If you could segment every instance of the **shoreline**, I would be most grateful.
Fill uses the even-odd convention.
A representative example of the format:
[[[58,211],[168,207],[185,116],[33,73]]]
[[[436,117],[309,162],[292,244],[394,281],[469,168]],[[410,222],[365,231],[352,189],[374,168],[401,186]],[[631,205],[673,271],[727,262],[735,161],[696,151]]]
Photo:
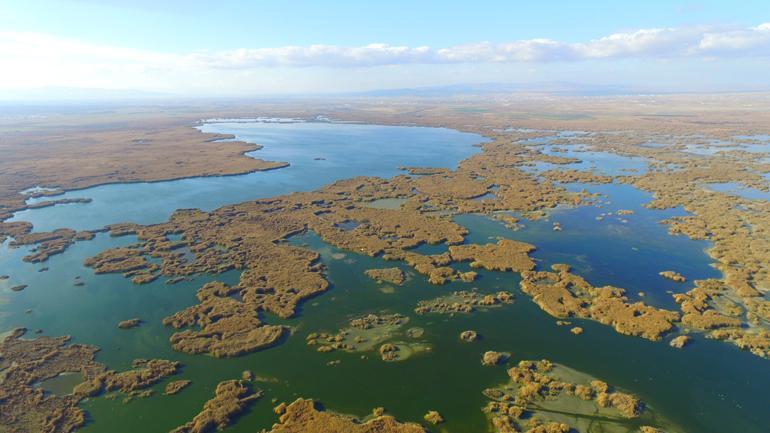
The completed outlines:
[[[569,175],[553,170],[537,176],[536,184],[520,195],[536,201],[519,202],[505,192],[530,185],[525,177],[513,176],[521,167],[521,158],[544,158],[512,138],[525,136],[490,132],[490,136],[472,132],[493,140],[481,146],[482,151],[463,160],[456,170],[392,181],[379,178],[345,179],[309,192],[279,195],[217,207],[210,211],[179,211],[159,224],[136,225],[145,237],[133,251],[164,260],[174,252],[162,249],[168,233],[181,233],[180,241],[206,255],[208,244],[223,244],[222,250],[191,266],[208,273],[211,265],[240,265],[244,272],[237,286],[209,286],[211,302],[223,295],[240,295],[239,308],[262,308],[283,317],[301,316],[306,301],[326,290],[315,277],[323,271],[312,254],[299,253],[278,241],[290,237],[286,234],[304,225],[330,246],[407,265],[439,285],[460,277],[446,269],[456,261],[471,261],[487,271],[505,267],[495,261],[507,257],[521,261],[522,292],[539,307],[545,317],[556,319],[566,315],[576,320],[589,320],[620,333],[656,340],[665,337],[658,345],[666,346],[670,336],[687,335],[717,339],[733,348],[767,359],[760,339],[764,328],[747,317],[734,318],[716,302],[723,296],[761,314],[762,299],[750,290],[764,294],[761,250],[735,253],[735,243],[768,241],[727,233],[735,222],[743,221],[738,209],[746,200],[713,197],[705,199],[698,183],[686,181],[689,174],[700,181],[732,176],[749,183],[751,177],[725,168],[736,168],[725,157],[691,158],[655,149],[643,151],[632,146],[643,134],[630,133],[620,139],[617,147],[605,137],[593,138],[597,151],[630,152],[657,163],[686,162],[686,166],[634,174],[606,176],[603,183],[624,184],[654,196],[642,205],[657,210],[680,206],[687,214],[666,219],[670,235],[683,234],[688,239],[709,241],[712,245],[705,249],[721,276],[700,281],[692,290],[674,296],[677,305],[670,312],[622,298],[623,287],[595,287],[564,265],[532,270],[516,244],[467,244],[467,237],[438,218],[419,219],[424,204],[463,213],[475,208],[483,215],[505,206],[531,207],[536,216],[538,200],[560,202],[542,190]],[[448,264],[438,255],[410,254],[411,241],[455,243],[464,236],[462,247],[449,247]],[[293,304],[244,301],[242,292],[267,285],[293,300]],[[196,312],[192,307],[177,312],[168,323],[180,333],[173,348],[184,352],[198,350],[185,343],[186,318]],[[283,272],[295,266],[305,272],[307,290],[296,296],[284,288],[296,282],[273,273],[277,263]],[[400,195],[411,201],[404,211],[362,209],[368,201]],[[100,252],[104,272],[121,272],[114,259],[123,259],[113,248]],[[746,212],[760,213],[748,222],[765,228],[768,207],[760,203],[748,203]],[[338,223],[368,221],[370,234],[339,230]],[[488,190],[496,184],[494,201],[474,202],[476,182]],[[755,274],[731,274],[728,259],[757,270]],[[213,354],[239,353],[231,347],[206,347]],[[639,331],[639,321],[659,326],[648,333]],[[149,265],[134,275],[154,275],[158,271]],[[256,250],[263,251],[240,263],[237,254],[251,254]],[[714,213],[711,204],[730,208],[720,215]],[[240,310],[234,307],[227,317],[240,320]],[[258,326],[277,326],[272,315]],[[717,314],[722,317],[715,327],[707,321]],[[554,294],[570,302],[549,302]],[[565,292],[553,282],[569,282]],[[744,156],[739,166],[755,163]],[[183,273],[171,264],[166,271]],[[259,350],[258,341],[244,341]],[[272,339],[267,328],[262,342]],[[597,182],[598,176],[586,178],[587,183]],[[598,312],[579,303],[598,306]],[[631,311],[630,317],[613,313]],[[156,183],[164,180],[121,183]],[[586,334],[580,338],[591,338],[591,327]],[[421,194],[427,201],[414,199]],[[499,164],[490,170],[486,164]],[[207,224],[198,222],[205,215]]]
[[[281,161],[270,161],[251,157],[247,153],[256,152],[264,148],[264,145],[241,140],[232,140],[237,138],[234,134],[212,133],[200,131],[199,127],[204,124],[199,124],[189,126],[202,134],[224,136],[206,140],[210,143],[241,143],[255,147],[241,153],[241,155],[259,162],[275,164],[274,166],[234,173],[203,175],[199,174],[161,179],[121,181],[111,181],[96,183],[88,186],[69,189],[57,186],[60,192],[50,195],[42,195],[46,197],[58,197],[66,194],[109,185],[123,185],[150,184],[179,181],[179,180],[192,179],[224,178],[247,175],[256,173],[273,171],[282,169],[292,166],[291,162]],[[465,133],[479,135],[483,140],[473,144],[472,147],[482,148],[483,144],[493,140],[493,136],[483,134],[479,131],[455,129],[447,126],[407,125],[395,123],[380,123],[345,121],[315,122],[307,120],[300,123],[349,124],[392,127],[434,128],[450,130]],[[10,210],[10,217],[0,220],[0,236],[2,236],[2,229],[3,223],[25,223],[25,220],[13,220],[16,213],[35,209],[34,204]],[[237,122],[242,124],[257,123],[270,123],[266,122],[256,121],[252,122]],[[82,198],[58,199],[61,200],[79,200]],[[34,185],[25,189],[40,187],[42,185]],[[55,206],[60,203],[53,203],[45,207]],[[99,230],[105,227],[88,229],[91,230]],[[263,199],[269,197],[257,197],[254,199]],[[86,196],[81,199],[91,199]],[[32,233],[36,233],[33,226]],[[462,160],[455,162],[459,164]]]

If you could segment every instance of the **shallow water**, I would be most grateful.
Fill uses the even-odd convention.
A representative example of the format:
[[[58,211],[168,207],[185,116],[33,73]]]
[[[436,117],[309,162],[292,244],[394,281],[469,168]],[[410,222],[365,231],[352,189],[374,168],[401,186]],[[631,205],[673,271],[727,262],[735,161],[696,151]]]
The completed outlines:
[[[367,207],[379,209],[396,209],[400,208],[402,204],[406,202],[406,199],[394,198],[385,198],[381,199],[375,200],[366,204]]]
[[[458,433],[486,431],[487,422],[481,410],[486,402],[482,390],[508,381],[504,367],[483,368],[479,360],[484,350],[512,351],[513,360],[546,358],[584,372],[639,395],[652,408],[688,432],[709,433],[735,432],[764,433],[770,422],[767,400],[770,378],[769,362],[727,345],[695,335],[695,342],[683,350],[674,350],[666,343],[619,335],[609,327],[585,320],[572,320],[586,331],[580,336],[573,335],[518,290],[518,274],[480,271],[478,281],[434,286],[405,266],[332,248],[310,232],[290,241],[319,251],[333,287],[328,292],[305,303],[296,318],[286,320],[266,319],[291,326],[294,334],[281,346],[234,359],[216,359],[173,352],[167,342],[172,330],[161,325],[161,319],[195,302],[195,290],[207,281],[237,282],[237,271],[166,285],[162,279],[138,287],[119,275],[96,275],[82,264],[82,259],[105,249],[135,242],[132,236],[115,238],[99,233],[93,241],[78,242],[63,254],[54,256],[45,264],[49,271],[37,272],[44,265],[21,262],[27,248],[9,249],[0,245],[0,274],[11,274],[12,279],[0,282],[0,332],[22,325],[47,335],[73,335],[73,342],[100,345],[97,359],[116,369],[128,369],[133,358],[167,358],[183,362],[182,373],[167,380],[191,379],[193,384],[176,396],[162,396],[164,382],[154,387],[156,395],[125,404],[119,399],[92,398],[83,404],[91,419],[83,432],[166,432],[191,419],[212,395],[218,381],[238,378],[246,368],[262,379],[254,385],[266,392],[228,431],[252,433],[277,421],[270,400],[289,401],[301,396],[316,398],[335,411],[364,416],[380,405],[402,420],[419,421],[428,410],[439,410],[447,420],[438,431]],[[669,235],[659,220],[684,213],[679,209],[659,211],[641,207],[651,196],[626,185],[572,185],[568,189],[604,193],[597,206],[555,210],[547,220],[521,221],[522,227],[514,232],[493,219],[477,215],[458,215],[455,221],[469,229],[468,242],[488,243],[502,237],[531,242],[538,248],[533,255],[542,269],[553,263],[568,263],[595,285],[610,284],[629,289],[630,297],[643,290],[645,302],[671,308],[670,292],[687,290],[694,279],[718,276],[705,252],[709,244]],[[383,311],[411,316],[409,327],[419,326],[432,350],[399,363],[385,363],[374,353],[319,352],[304,343],[307,333],[343,329],[351,318]],[[175,194],[197,185],[177,182],[104,186],[67,194],[88,193],[100,207],[92,208],[94,215],[70,210],[88,205],[66,205],[32,211],[27,215],[53,227],[94,227],[122,220],[123,212],[146,221],[160,221],[173,206],[159,201],[153,188],[166,188]],[[394,131],[388,127],[361,128],[360,124],[327,126],[296,124],[254,125],[265,149],[256,153],[262,158],[294,161],[288,156],[319,133],[313,152],[296,154],[309,171],[326,146],[338,147],[339,156],[356,143],[385,143]],[[425,128],[402,128],[398,136],[423,146],[401,146],[402,157],[389,168],[380,167],[376,149],[355,168],[345,169],[343,161],[335,161],[334,175],[350,173],[397,173],[397,165],[451,166],[471,152],[478,136]],[[418,301],[473,288],[486,292],[506,289],[517,295],[514,304],[471,315],[417,315],[412,312]],[[188,207],[213,208],[219,200],[243,200],[250,187],[256,196],[270,196],[289,188],[281,180],[260,182],[282,172],[278,171],[212,179],[218,191],[232,181],[234,196],[211,198],[189,190],[182,198],[160,197]],[[364,276],[364,269],[398,265],[411,275],[403,286],[380,285]],[[106,211],[108,203],[121,202],[109,196],[110,187],[122,192],[125,200],[156,197],[147,216],[126,201],[120,211]],[[424,146],[451,148],[447,142],[466,148],[440,163],[422,154]],[[252,124],[217,124],[218,131],[245,137]],[[688,276],[688,283],[677,284],[656,275],[671,268]],[[484,337],[475,344],[460,343],[459,332],[474,328]],[[290,187],[314,188],[316,178],[296,173]],[[137,316],[145,322],[136,329],[119,330],[116,322]],[[358,136],[345,146],[336,141],[348,127]],[[436,254],[447,247],[423,245],[417,251]],[[264,155],[269,148],[286,150],[284,159]],[[30,285],[23,292],[10,292],[9,287],[22,283]],[[634,210],[634,215],[617,216],[618,209]],[[557,220],[562,227],[560,233],[551,229]],[[376,204],[395,207],[396,201]]]
[[[518,275],[481,271],[478,282],[433,286],[417,274],[391,294],[381,292],[380,286],[363,275],[364,269],[394,265],[379,259],[361,256],[326,246],[312,233],[292,240],[320,252],[334,286],[329,292],[304,304],[299,318],[283,322],[294,327],[294,335],[281,346],[239,358],[219,360],[204,356],[189,356],[171,351],[167,342],[170,331],[159,323],[162,317],[194,302],[193,291],[209,278],[167,286],[161,281],[138,287],[119,276],[95,276],[79,265],[79,257],[106,247],[132,241],[99,235],[94,245],[82,243],[66,253],[51,259],[51,270],[14,301],[14,326],[42,327],[46,334],[73,333],[75,341],[101,345],[98,359],[115,368],[127,368],[134,357],[159,357],[180,360],[186,366],[176,378],[192,379],[194,384],[176,398],[161,395],[163,383],[155,387],[156,396],[124,404],[119,400],[92,399],[84,404],[93,420],[84,431],[101,432],[165,432],[193,417],[219,381],[238,377],[245,368],[268,381],[255,384],[267,393],[229,432],[253,432],[276,421],[269,399],[290,400],[300,396],[319,398],[329,408],[362,416],[381,404],[402,419],[419,420],[427,410],[438,410],[447,417],[446,432],[484,431],[486,421],[480,411],[485,402],[482,389],[507,381],[504,368],[482,368],[478,360],[485,350],[513,351],[513,360],[548,358],[601,378],[639,395],[650,405],[687,431],[724,432],[731,426],[746,432],[762,432],[768,415],[762,397],[770,382],[765,361],[727,345],[698,337],[685,351],[672,350],[668,345],[620,335],[609,328],[589,321],[573,320],[586,331],[575,337],[518,291]],[[304,342],[306,334],[320,330],[333,331],[345,326],[350,318],[379,311],[398,312],[412,317],[410,325],[425,328],[424,339],[433,347],[430,353],[417,355],[401,363],[383,363],[374,352],[362,359],[358,353],[318,353]],[[436,315],[417,316],[412,311],[418,301],[477,286],[483,291],[510,290],[517,296],[515,303],[485,312],[452,317]],[[481,241],[500,234],[500,227],[466,222],[471,231],[471,239]],[[52,283],[54,273],[63,276],[81,275],[87,285],[80,287]],[[134,330],[117,330],[117,320],[139,316],[146,322]],[[464,329],[476,329],[484,339],[474,344],[460,343],[457,337]],[[218,278],[233,283],[238,274],[232,273]],[[508,236],[521,239],[529,226]],[[541,258],[551,254],[550,248],[542,247]],[[331,360],[341,360],[338,366],[326,365]],[[90,245],[89,251],[76,250]],[[22,312],[31,307],[32,315]],[[732,373],[714,375],[716,371]]]
[[[591,150],[591,148],[581,144],[577,145],[549,145],[551,137],[545,137],[532,142],[543,154],[578,159],[579,162],[568,164],[555,164],[544,162],[536,162],[529,166],[523,166],[524,171],[539,172],[547,170],[584,170],[613,176],[617,175],[642,174],[648,170],[648,162],[643,158],[619,155],[607,152]]]
[[[766,135],[741,135],[734,137],[737,141],[714,140],[709,145],[693,144],[689,144],[685,147],[685,151],[696,154],[705,155],[712,155],[720,152],[741,151],[752,153],[766,154],[770,153],[770,136]]]
[[[642,204],[651,200],[652,196],[627,185],[610,184],[602,185],[568,184],[568,190],[585,189],[589,192],[602,194],[599,205],[553,210],[547,219],[534,221],[520,220],[520,230],[511,231],[500,222],[480,215],[461,215],[454,219],[461,225],[475,228],[467,239],[468,243],[483,243],[492,242],[499,237],[517,240],[533,244],[537,248],[533,255],[541,269],[548,269],[552,264],[566,263],[595,286],[610,285],[627,289],[627,295],[632,299],[642,299],[647,303],[669,309],[677,309],[670,293],[689,291],[696,279],[717,278],[721,275],[711,264],[711,260],[704,251],[709,246],[708,242],[691,240],[683,236],[670,236],[665,225],[659,223],[663,219],[686,214],[681,208],[662,211],[646,209]],[[659,276],[658,272],[675,269],[689,279],[686,283],[677,283]],[[617,215],[617,210],[629,210],[635,213],[628,215]],[[553,231],[554,222],[559,222],[562,231]],[[645,292],[641,298],[638,292]]]
[[[753,188],[747,187],[741,184],[733,182],[727,182],[725,183],[714,183],[706,185],[706,188],[713,191],[737,196],[751,200],[770,200],[770,193]]]
[[[58,395],[64,395],[71,394],[75,386],[83,382],[84,380],[83,375],[79,373],[62,373],[57,376],[37,384],[35,385],[46,391]]]
[[[273,161],[286,161],[292,165],[286,168],[234,176],[188,178],[174,181],[109,184],[66,193],[52,198],[59,199],[88,197],[94,200],[90,203],[76,203],[18,212],[10,221],[32,221],[35,231],[47,231],[62,227],[78,229],[94,229],[118,222],[155,223],[165,221],[174,210],[182,208],[196,208],[211,210],[224,205],[299,191],[309,191],[338,180],[361,176],[389,177],[401,173],[399,166],[456,167],[457,162],[479,151],[472,145],[486,141],[480,135],[440,128],[366,125],[312,122],[300,123],[282,123],[268,122],[246,123],[206,123],[199,128],[205,132],[234,134],[236,139],[264,145],[262,149],[248,153],[252,157]]]

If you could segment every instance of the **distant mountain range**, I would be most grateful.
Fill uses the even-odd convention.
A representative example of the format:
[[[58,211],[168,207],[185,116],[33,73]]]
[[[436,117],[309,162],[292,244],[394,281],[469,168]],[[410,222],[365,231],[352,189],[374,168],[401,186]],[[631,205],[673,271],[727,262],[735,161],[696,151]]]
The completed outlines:
[[[91,104],[95,103],[124,104],[147,102],[164,102],[173,101],[180,103],[187,101],[274,101],[290,99],[306,99],[345,97],[404,97],[431,98],[521,94],[564,96],[606,96],[679,93],[762,92],[770,91],[770,87],[763,89],[711,89],[703,92],[679,91],[638,87],[618,84],[587,84],[555,81],[550,82],[516,83],[467,83],[433,86],[368,90],[355,92],[335,92],[296,94],[261,94],[217,97],[211,96],[186,96],[175,94],[128,89],[110,89],[63,87],[54,87],[12,90],[0,90],[0,109],[5,105],[35,105],[51,103]]]
[[[646,93],[658,93],[660,92],[645,91],[622,85],[596,85],[565,82],[539,82],[535,83],[493,83],[459,84],[436,86],[376,90],[352,93],[349,95],[362,96],[395,97],[403,96],[426,97],[441,97],[465,95],[475,95],[513,93],[540,93],[558,95],[587,96],[633,94]]]

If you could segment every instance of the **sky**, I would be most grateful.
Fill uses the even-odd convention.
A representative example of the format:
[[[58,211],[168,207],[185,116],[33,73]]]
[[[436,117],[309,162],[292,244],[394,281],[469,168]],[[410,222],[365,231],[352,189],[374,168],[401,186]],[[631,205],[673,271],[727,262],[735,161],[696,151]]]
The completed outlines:
[[[147,95],[197,96],[242,96],[339,93],[471,83],[508,83],[537,88],[545,83],[566,82],[582,86],[615,86],[642,91],[697,91],[770,90],[770,1],[502,1],[326,1],[74,0],[1,0],[0,5],[0,99],[36,98],[63,89],[87,89]]]

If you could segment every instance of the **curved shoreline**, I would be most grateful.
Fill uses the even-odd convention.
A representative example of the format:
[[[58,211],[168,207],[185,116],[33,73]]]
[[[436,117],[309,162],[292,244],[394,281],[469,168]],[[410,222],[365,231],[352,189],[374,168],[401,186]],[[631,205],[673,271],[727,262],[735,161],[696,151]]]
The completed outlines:
[[[215,174],[208,175],[202,174],[172,177],[160,179],[144,180],[108,181],[95,183],[87,186],[74,188],[68,188],[57,185],[35,185],[19,190],[17,194],[25,196],[22,192],[29,189],[39,187],[51,187],[56,188],[56,192],[52,194],[47,194],[33,195],[27,194],[25,201],[32,198],[45,197],[58,197],[65,194],[107,185],[134,184],[149,184],[176,181],[184,179],[229,177],[238,176],[260,172],[276,170],[288,167],[292,164],[288,162],[280,161],[270,161],[252,157],[247,154],[263,149],[264,145],[241,140],[237,140],[227,141],[237,137],[231,134],[230,137],[219,137],[212,139],[204,140],[209,143],[223,142],[232,143],[240,143],[252,146],[254,148],[242,151],[239,155],[247,157],[257,162],[268,164],[273,164],[273,166],[233,173]],[[23,207],[10,209],[6,211],[12,215],[4,219],[0,219],[0,224],[12,220],[16,212],[27,210],[35,209],[34,204],[27,204]],[[209,133],[201,131],[196,126],[189,126],[205,135],[226,135],[228,134]],[[61,203],[53,203],[48,206],[60,204]],[[23,222],[23,220],[13,221],[14,222]]]
[[[682,227],[687,227],[682,224],[679,224],[675,226],[680,230],[687,230]],[[690,236],[694,233],[691,232],[682,232]],[[688,218],[690,218],[694,216],[692,214],[688,214]],[[135,183],[144,183],[142,182],[132,182]],[[644,185],[640,185],[640,189]],[[337,240],[341,242],[339,237]],[[154,183],[154,181],[152,182],[146,182],[149,183]],[[566,274],[567,270],[563,272]],[[638,187],[635,184],[634,187]],[[461,193],[464,191],[458,191]],[[232,176],[230,175],[225,175],[228,176]],[[212,212],[210,213],[214,213],[216,212]],[[237,175],[239,174],[234,174]],[[208,177],[210,176],[205,176]],[[159,181],[162,182],[164,181]],[[660,198],[655,198],[658,199]],[[591,289],[590,287],[589,290]],[[584,338],[586,337],[581,337]]]
[[[162,182],[195,177],[230,176],[288,167],[288,162],[268,161],[247,155],[261,149],[262,145],[239,140],[226,142],[219,146],[209,146],[212,142],[235,137],[231,135],[203,132],[195,127],[197,121],[180,122],[173,118],[150,118],[144,123],[131,122],[110,124],[105,127],[98,123],[85,122],[81,119],[65,126],[70,129],[79,124],[81,129],[56,134],[51,131],[55,124],[38,126],[20,131],[10,131],[3,146],[5,151],[22,155],[26,152],[44,151],[47,153],[27,159],[10,158],[0,170],[3,175],[4,188],[0,193],[0,237],[4,234],[4,223],[17,213],[31,208],[27,203],[30,198],[59,196],[66,193],[104,185],[125,183]],[[81,161],[77,155],[82,154],[81,158],[91,158],[91,153],[97,155],[82,173],[79,167]],[[41,186],[57,188],[55,193],[42,191],[30,194],[21,193]],[[121,158],[129,163],[117,168],[113,165]],[[77,146],[81,141],[86,145]]]
[[[201,134],[216,136],[206,141],[213,143],[241,143],[253,147],[239,154],[259,163],[273,164],[269,167],[239,172],[222,174],[199,174],[150,180],[110,181],[97,183],[83,187],[69,189],[56,186],[61,189],[54,195],[58,197],[66,195],[85,191],[84,197],[88,197],[87,191],[96,188],[107,186],[134,185],[144,184],[149,185],[167,183],[186,180],[207,179],[223,179],[235,177],[246,176],[257,173],[274,171],[291,167],[292,161],[271,161],[257,158],[249,154],[253,152],[258,152],[264,148],[263,144],[238,138],[235,134],[218,132],[204,132],[200,128],[208,123],[195,123],[187,125]],[[354,122],[335,121],[331,122],[315,122],[311,120],[296,122],[304,125],[313,124],[327,124],[344,126],[351,124],[359,126],[430,129],[434,129],[478,136],[470,148],[480,148],[482,144],[488,142],[494,137],[475,131],[464,131],[444,126],[414,125],[404,125],[396,123]],[[2,233],[3,224],[23,224],[29,221],[17,215],[21,212],[32,211],[36,210],[33,204],[11,210],[11,215],[4,220],[0,220],[0,237]],[[281,192],[255,196],[251,199],[266,198],[276,194],[284,194]],[[239,125],[258,124],[264,124],[273,125],[269,122],[240,122]],[[98,230],[103,229],[105,225],[90,227],[83,227],[84,230]],[[231,204],[236,204],[245,200],[241,198],[236,201],[220,204],[215,207]],[[31,233],[38,233],[34,224]],[[461,162],[465,157],[460,157],[454,164]],[[106,224],[125,222],[125,219]],[[336,180],[344,180],[344,177]]]

